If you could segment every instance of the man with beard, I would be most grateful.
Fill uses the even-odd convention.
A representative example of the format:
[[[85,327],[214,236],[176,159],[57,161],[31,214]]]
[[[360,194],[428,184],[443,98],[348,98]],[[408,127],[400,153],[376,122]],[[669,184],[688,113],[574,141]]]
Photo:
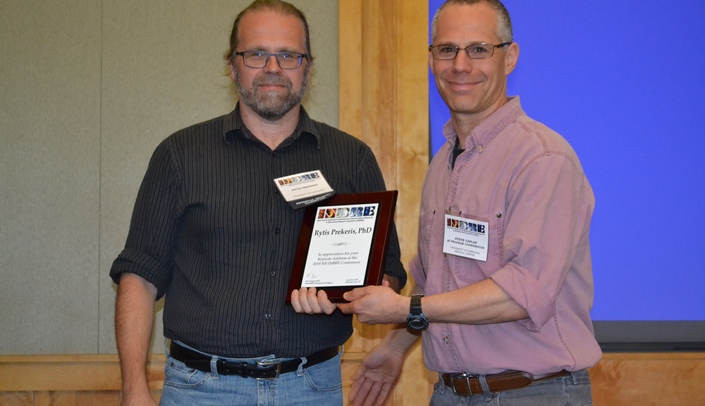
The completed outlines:
[[[277,0],[256,0],[236,17],[226,58],[241,99],[232,113],[180,130],[163,141],[155,151],[138,194],[126,246],[112,265],[111,276],[118,285],[116,305],[116,335],[123,379],[123,405],[155,404],[149,393],[145,371],[156,300],[164,296],[164,334],[169,341],[161,404],[302,405],[343,403],[339,348],[352,334],[351,318],[338,312],[323,293],[310,289],[294,293],[291,305],[284,304],[304,211],[295,208],[281,196],[276,179],[303,173],[313,173],[324,178],[336,193],[357,193],[385,190],[383,179],[371,149],[356,138],[309,118],[301,104],[306,90],[313,61],[306,18],[294,5]],[[385,280],[398,291],[407,279],[401,262],[397,237],[393,229],[385,269]],[[300,311],[329,314],[313,316]]]

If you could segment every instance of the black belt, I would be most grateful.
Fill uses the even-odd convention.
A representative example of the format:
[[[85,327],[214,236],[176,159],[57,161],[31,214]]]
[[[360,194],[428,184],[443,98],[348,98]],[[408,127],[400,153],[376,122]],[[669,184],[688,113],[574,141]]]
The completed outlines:
[[[238,375],[244,377],[250,377],[260,379],[275,379],[281,374],[292,372],[297,370],[302,363],[302,359],[296,359],[288,361],[278,362],[271,362],[266,359],[254,364],[228,361],[219,358],[216,362],[218,374],[225,375]],[[170,354],[172,358],[182,362],[187,366],[205,372],[211,372],[211,357],[186,348],[171,341],[170,350]],[[305,357],[307,361],[303,366],[304,369],[331,359],[338,354],[338,347],[331,347]]]
[[[490,392],[494,393],[509,390],[522,388],[530,385],[535,382],[544,381],[571,374],[564,370],[559,372],[539,375],[532,375],[526,372],[518,371],[511,371],[498,374],[486,375],[485,378]],[[441,378],[446,386],[452,388],[455,394],[465,396],[483,393],[479,375],[463,374],[454,374],[442,373]]]

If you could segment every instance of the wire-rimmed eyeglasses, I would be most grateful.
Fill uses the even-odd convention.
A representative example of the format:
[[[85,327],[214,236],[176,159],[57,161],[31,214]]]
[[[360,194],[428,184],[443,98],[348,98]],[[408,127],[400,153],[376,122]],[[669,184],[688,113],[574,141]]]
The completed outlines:
[[[295,69],[301,66],[303,59],[307,59],[307,55],[299,53],[286,51],[271,53],[263,51],[241,51],[234,54],[242,56],[244,64],[251,68],[264,68],[267,64],[270,57],[274,56],[278,64],[281,69]]]
[[[456,58],[460,49],[464,50],[468,56],[473,59],[483,59],[492,57],[495,49],[510,45],[513,42],[509,41],[495,45],[487,43],[475,43],[463,48],[451,45],[433,45],[429,46],[429,50],[435,59],[446,60],[451,60]]]

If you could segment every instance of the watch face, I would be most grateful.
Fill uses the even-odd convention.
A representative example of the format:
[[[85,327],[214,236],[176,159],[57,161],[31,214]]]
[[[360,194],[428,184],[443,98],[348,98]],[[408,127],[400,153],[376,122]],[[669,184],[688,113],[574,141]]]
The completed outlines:
[[[408,319],[408,326],[413,329],[416,330],[426,330],[428,326],[428,321],[425,317],[419,316],[415,316]]]

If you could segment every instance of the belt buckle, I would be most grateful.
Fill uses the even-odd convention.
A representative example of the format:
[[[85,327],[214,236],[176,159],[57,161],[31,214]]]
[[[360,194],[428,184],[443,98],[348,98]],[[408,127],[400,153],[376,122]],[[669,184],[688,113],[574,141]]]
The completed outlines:
[[[272,377],[260,378],[256,378],[259,380],[273,380],[277,379],[280,375],[281,367],[281,362],[279,361],[275,361],[271,359],[262,359],[264,360],[257,361],[256,365],[259,367],[265,367],[263,368],[274,366],[276,366],[275,374],[276,375]]]
[[[463,394],[458,394],[455,383],[455,379],[462,379],[465,383],[467,389],[468,395],[473,395],[473,394],[470,382],[470,378],[477,378],[479,375],[463,373],[457,374],[450,374],[451,381],[452,385],[451,386],[455,395],[465,395]]]

